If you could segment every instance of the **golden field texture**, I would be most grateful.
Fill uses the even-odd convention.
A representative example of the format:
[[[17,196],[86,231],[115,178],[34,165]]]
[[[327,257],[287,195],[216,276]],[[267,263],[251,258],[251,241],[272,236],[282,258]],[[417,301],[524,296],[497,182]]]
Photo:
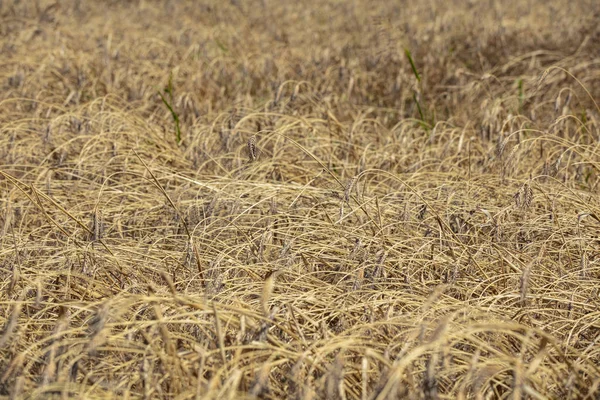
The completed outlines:
[[[600,395],[600,3],[593,1],[311,1],[88,1],[2,0],[0,10],[0,398],[179,399],[598,399]]]

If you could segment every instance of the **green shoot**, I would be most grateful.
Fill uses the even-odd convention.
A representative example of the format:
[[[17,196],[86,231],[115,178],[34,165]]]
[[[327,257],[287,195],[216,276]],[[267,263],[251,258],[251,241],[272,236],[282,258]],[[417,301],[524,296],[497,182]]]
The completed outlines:
[[[409,49],[405,49],[405,54],[408,59],[412,69],[414,75],[419,83],[421,82],[421,79],[419,74],[417,70],[410,51]]]
[[[413,95],[413,100],[415,101],[421,122],[421,125],[427,129],[429,125],[426,121],[424,113],[418,98],[416,91]],[[412,71],[419,84],[421,85],[421,78],[419,73],[414,62],[413,58],[409,49],[405,49],[405,54],[408,59],[411,66]]]
[[[173,102],[173,94],[172,77],[172,73],[169,78],[168,84],[164,91],[165,93],[169,95],[169,102],[165,97],[159,90],[158,93],[161,99],[170,112],[173,118],[175,125],[175,129],[176,141],[179,145],[181,141],[181,134],[179,116],[174,110],[172,106]]]

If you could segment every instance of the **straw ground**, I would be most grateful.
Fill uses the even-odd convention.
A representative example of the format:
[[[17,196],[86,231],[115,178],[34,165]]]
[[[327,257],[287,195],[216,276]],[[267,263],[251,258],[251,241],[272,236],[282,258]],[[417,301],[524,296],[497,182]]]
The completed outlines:
[[[0,5],[0,398],[274,398],[383,399],[598,398],[600,394],[600,200],[600,108],[599,8],[596,1],[543,1],[468,2],[428,0],[395,6],[392,2],[194,2],[190,1],[22,2],[8,0]]]

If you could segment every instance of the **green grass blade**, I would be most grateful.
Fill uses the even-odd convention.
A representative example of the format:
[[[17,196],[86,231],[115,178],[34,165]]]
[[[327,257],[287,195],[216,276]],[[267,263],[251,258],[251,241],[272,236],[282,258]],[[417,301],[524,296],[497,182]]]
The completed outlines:
[[[420,84],[421,80],[421,79],[416,67],[410,51],[409,49],[405,49],[405,54],[408,59],[412,69],[413,73]]]

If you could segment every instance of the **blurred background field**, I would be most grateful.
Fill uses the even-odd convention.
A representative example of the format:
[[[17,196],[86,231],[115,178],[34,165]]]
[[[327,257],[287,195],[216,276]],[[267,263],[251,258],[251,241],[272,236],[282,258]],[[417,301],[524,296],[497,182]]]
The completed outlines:
[[[413,399],[597,399],[600,395],[600,5],[595,1],[300,1],[2,1],[0,12],[0,398]]]

